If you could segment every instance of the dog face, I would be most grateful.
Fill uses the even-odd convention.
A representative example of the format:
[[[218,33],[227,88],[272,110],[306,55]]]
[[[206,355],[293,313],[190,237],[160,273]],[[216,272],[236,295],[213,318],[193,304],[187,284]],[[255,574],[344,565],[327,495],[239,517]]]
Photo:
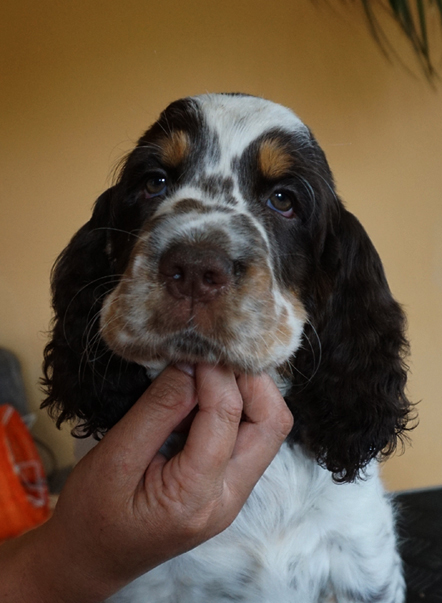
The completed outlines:
[[[124,211],[124,205],[136,206],[142,217],[126,227],[131,234],[131,250],[110,239],[107,252],[122,274],[119,284],[105,299],[101,313],[101,334],[111,349],[124,358],[152,369],[177,361],[224,363],[242,371],[268,371],[284,365],[299,346],[306,314],[296,280],[288,278],[284,269],[294,249],[285,241],[295,241],[297,233],[311,214],[311,192],[303,175],[307,170],[303,149],[312,143],[308,130],[289,110],[261,99],[216,95],[181,101],[168,108],[157,123],[143,136],[127,161],[115,193],[117,210]]]
[[[391,296],[378,255],[361,225],[336,196],[333,179],[324,155],[308,128],[288,108],[251,96],[219,94],[184,99],[171,104],[143,136],[124,162],[118,181],[96,201],[92,218],[74,237],[56,263],[53,273],[54,330],[45,352],[45,385],[48,396],[45,403],[61,421],[78,417],[85,433],[102,433],[115,423],[166,365],[177,361],[223,363],[243,372],[271,372],[296,418],[292,438],[309,448],[316,458],[340,479],[353,479],[374,456],[391,453],[408,420],[409,404],[404,392],[407,371],[402,359],[407,348],[402,310]]]

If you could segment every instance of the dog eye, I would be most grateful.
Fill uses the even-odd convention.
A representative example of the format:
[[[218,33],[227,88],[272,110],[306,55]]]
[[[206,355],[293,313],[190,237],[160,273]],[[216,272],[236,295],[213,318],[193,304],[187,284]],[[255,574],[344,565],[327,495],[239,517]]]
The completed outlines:
[[[153,176],[147,180],[145,187],[146,197],[151,198],[165,194],[167,189],[167,182],[166,177],[160,175],[156,175],[158,176]]]
[[[267,206],[271,209],[279,213],[286,218],[290,218],[294,216],[293,200],[290,194],[282,191],[275,191],[270,197],[267,201]]]

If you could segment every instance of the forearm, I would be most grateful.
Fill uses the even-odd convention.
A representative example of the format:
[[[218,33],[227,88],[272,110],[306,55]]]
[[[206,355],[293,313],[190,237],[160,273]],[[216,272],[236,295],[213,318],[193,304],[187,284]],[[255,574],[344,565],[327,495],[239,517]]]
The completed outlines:
[[[0,600],[9,603],[27,603],[33,601],[40,603],[43,601],[38,592],[38,588],[31,576],[33,573],[30,561],[32,544],[37,540],[32,532],[25,535],[12,541],[8,541],[0,546]]]
[[[0,602],[5,603],[71,603],[99,603],[118,589],[114,586],[98,581],[95,576],[88,576],[86,571],[75,566],[70,558],[69,543],[59,543],[53,533],[52,527],[49,520],[46,525],[41,526],[14,540],[0,545]]]

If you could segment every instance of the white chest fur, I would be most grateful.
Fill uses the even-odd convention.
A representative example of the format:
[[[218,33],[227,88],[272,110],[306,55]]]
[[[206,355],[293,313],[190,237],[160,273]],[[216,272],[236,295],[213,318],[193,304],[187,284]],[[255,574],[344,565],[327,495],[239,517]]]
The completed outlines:
[[[341,485],[334,483],[329,472],[321,468],[298,445],[292,448],[285,444],[255,488],[235,522],[223,533],[190,552],[168,562],[141,577],[109,600],[113,603],[216,603],[241,600],[246,603],[312,603],[335,600],[339,602],[368,601],[399,603],[403,601],[403,583],[400,560],[396,550],[393,515],[389,498],[384,494],[375,462],[369,467],[365,481]]]

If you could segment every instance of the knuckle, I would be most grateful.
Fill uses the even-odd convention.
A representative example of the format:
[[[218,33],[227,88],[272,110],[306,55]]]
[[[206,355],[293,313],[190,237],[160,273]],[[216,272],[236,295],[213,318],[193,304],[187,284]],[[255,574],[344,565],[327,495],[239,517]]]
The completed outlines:
[[[210,509],[202,509],[194,510],[190,513],[187,513],[184,518],[183,525],[185,528],[187,534],[192,537],[199,537],[204,534],[211,532],[212,518],[212,513]]]
[[[205,535],[212,535],[214,523],[216,525],[217,506],[215,501],[211,500],[202,501],[192,498],[190,499],[186,496],[184,500],[174,501],[172,504],[174,515],[179,517],[180,530],[185,533],[186,537],[192,539],[196,538],[203,539]]]
[[[242,414],[242,404],[239,404],[235,396],[233,396],[225,399],[222,404],[216,407],[217,414],[222,421],[229,424],[237,424],[240,422]]]
[[[155,399],[159,406],[162,406],[171,409],[181,406],[183,398],[183,389],[182,385],[174,380],[168,381],[154,382],[151,393],[152,393],[152,398]]]
[[[224,424],[238,424],[241,420],[243,409],[243,402],[241,397],[238,392],[230,391],[228,390],[224,392],[217,392],[216,396],[206,400],[202,399],[199,400],[201,411],[211,413],[219,421]]]
[[[293,415],[285,404],[283,408],[281,408],[279,412],[275,414],[273,422],[273,428],[278,438],[284,440],[290,433],[293,427],[294,422]]]

